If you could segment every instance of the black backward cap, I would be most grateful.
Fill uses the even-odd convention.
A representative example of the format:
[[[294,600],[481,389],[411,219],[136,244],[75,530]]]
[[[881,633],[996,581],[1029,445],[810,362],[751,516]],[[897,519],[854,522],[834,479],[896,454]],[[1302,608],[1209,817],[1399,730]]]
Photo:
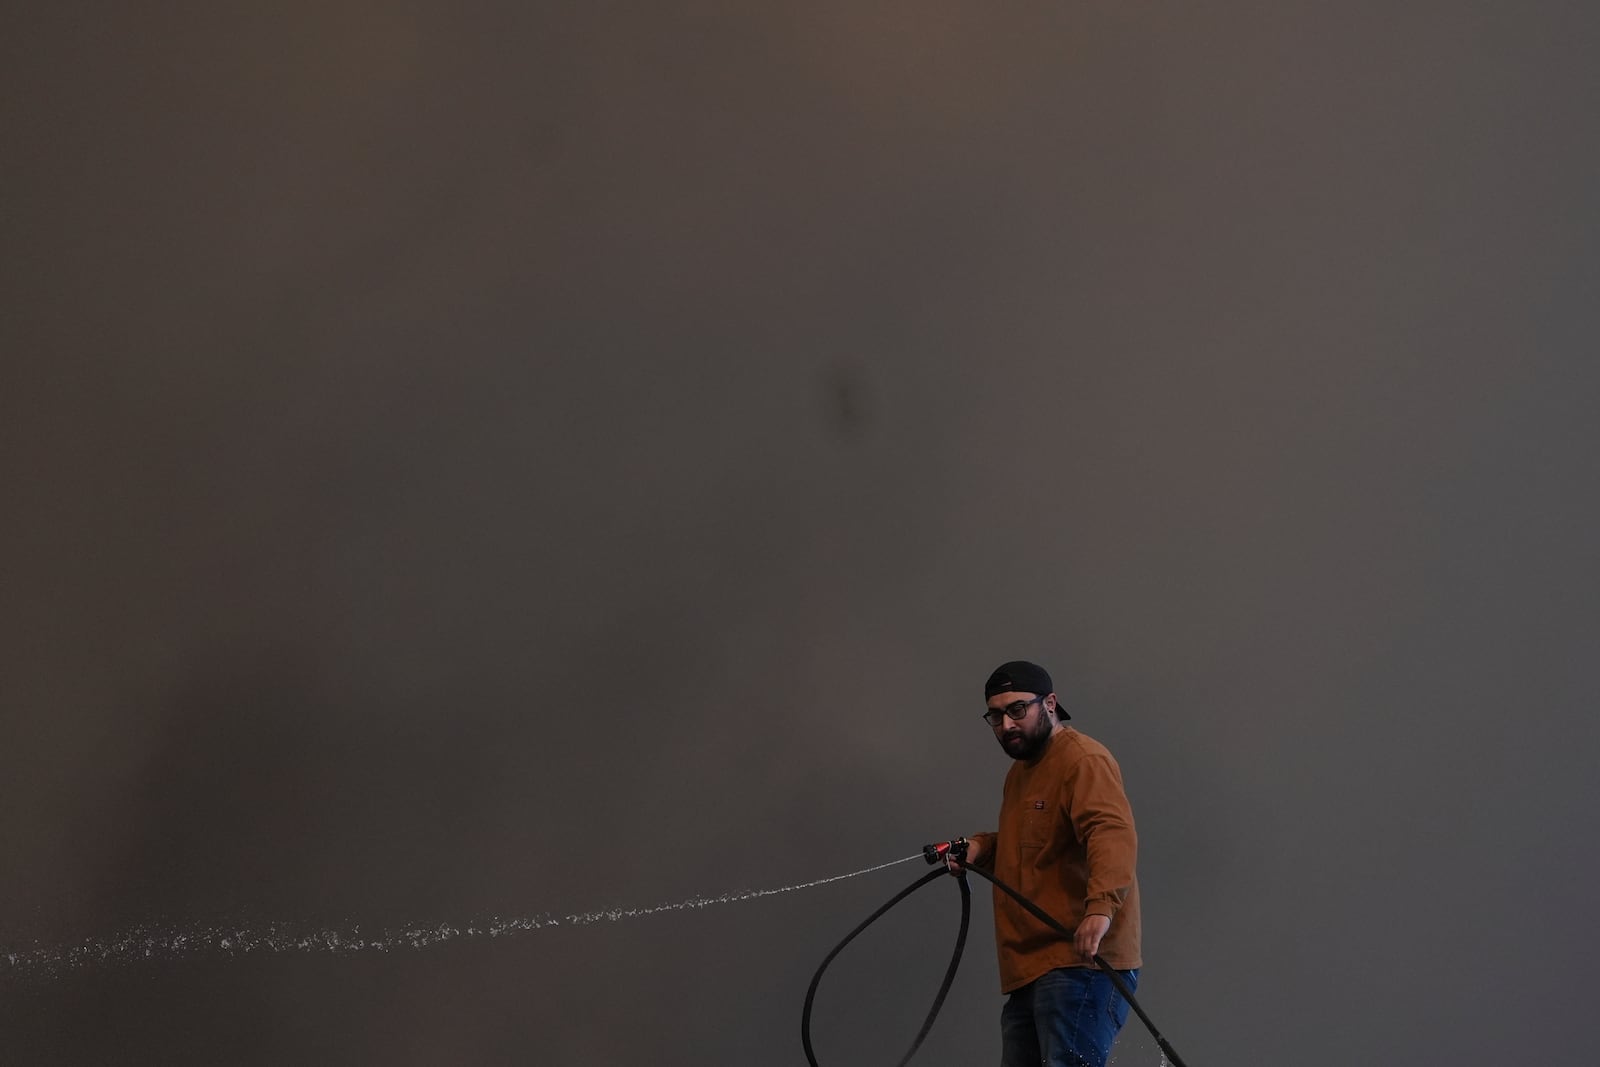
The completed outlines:
[[[1055,692],[1050,675],[1044,668],[1031,662],[1018,660],[1004,663],[991,674],[985,684],[985,700],[999,693],[1014,692],[1024,692],[1042,696]],[[1061,719],[1071,719],[1069,715],[1060,704],[1058,698],[1057,713]]]

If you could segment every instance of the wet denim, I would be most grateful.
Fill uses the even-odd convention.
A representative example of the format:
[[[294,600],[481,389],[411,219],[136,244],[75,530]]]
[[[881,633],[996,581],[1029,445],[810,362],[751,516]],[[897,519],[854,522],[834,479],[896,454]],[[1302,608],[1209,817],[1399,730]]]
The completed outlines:
[[[1105,1067],[1111,1045],[1127,1018],[1129,1006],[1105,974],[1094,968],[1064,968],[1051,971],[1009,995],[1002,1011],[1002,1067]],[[1139,970],[1118,971],[1131,991],[1136,989]]]

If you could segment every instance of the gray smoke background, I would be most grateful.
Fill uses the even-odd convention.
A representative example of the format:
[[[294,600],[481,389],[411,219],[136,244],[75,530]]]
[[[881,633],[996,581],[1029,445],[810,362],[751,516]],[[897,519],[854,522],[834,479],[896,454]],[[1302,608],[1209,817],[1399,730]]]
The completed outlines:
[[[320,930],[639,906],[847,873],[992,824],[1007,761],[977,718],[987,671],[1018,655],[1051,666],[1075,724],[1118,754],[1140,822],[1147,955],[1141,1000],[1190,1064],[1574,1064],[1591,1051],[1600,762],[1597,567],[1600,9],[1588,2],[1246,3],[342,3],[46,5],[10,11],[0,47],[4,150],[0,581],[0,950],[36,950],[163,924],[296,922]],[[800,1064],[800,999],[827,948],[923,868],[918,863],[804,891],[696,910],[381,953],[192,953],[0,975],[0,1059],[9,1064]],[[957,921],[955,885],[924,890],[840,958],[819,996],[816,1041],[825,1064],[893,1062],[935,991]],[[920,1064],[995,1063],[1000,1006],[983,883],[966,964]],[[1130,1021],[1114,1062],[1157,1067],[1155,1045]]]

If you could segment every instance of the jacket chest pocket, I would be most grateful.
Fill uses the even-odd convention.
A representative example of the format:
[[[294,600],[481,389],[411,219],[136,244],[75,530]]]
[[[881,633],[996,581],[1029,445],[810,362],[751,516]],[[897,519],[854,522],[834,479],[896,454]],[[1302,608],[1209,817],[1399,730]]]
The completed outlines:
[[[1035,849],[1042,848],[1048,844],[1052,836],[1053,826],[1053,811],[1046,800],[1028,799],[1023,802],[1021,824],[1018,842],[1023,849]]]

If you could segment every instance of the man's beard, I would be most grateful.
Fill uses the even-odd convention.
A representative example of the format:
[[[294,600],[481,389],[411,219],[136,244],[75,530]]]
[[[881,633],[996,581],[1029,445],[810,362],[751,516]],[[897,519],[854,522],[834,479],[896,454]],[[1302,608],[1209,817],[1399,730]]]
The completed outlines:
[[[1048,712],[1041,712],[1040,717],[1031,732],[1008,733],[1002,736],[1001,743],[1005,752],[1015,760],[1030,761],[1042,753],[1048,743],[1053,731],[1053,722]]]

